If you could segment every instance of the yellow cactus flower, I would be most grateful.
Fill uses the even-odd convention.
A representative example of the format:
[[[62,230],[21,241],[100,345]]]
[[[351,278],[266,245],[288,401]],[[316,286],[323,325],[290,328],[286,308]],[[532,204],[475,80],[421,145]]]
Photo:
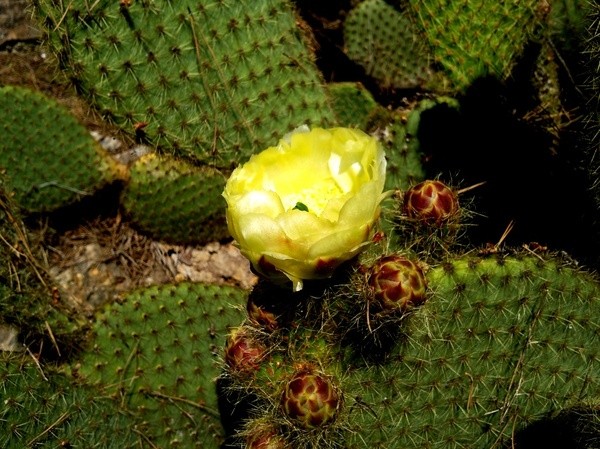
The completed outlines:
[[[372,228],[379,216],[381,201],[387,196],[384,192],[386,162],[383,150],[376,139],[356,129],[342,128],[322,129],[303,126],[283,138],[277,146],[271,147],[252,157],[248,162],[234,170],[227,183],[223,195],[227,203],[227,221],[229,230],[242,252],[250,261],[257,272],[271,279],[284,278],[291,280],[295,291],[302,289],[302,280],[330,277],[337,266],[358,254],[368,242]]]

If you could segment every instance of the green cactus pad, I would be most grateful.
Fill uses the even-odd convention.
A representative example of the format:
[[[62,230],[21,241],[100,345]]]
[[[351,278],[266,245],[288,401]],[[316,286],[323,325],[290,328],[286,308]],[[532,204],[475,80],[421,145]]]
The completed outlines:
[[[0,110],[4,111],[0,118],[0,174],[5,180],[5,187],[20,207],[29,212],[49,211],[70,204],[102,187],[119,176],[120,170],[116,162],[112,160],[94,140],[85,128],[68,111],[53,100],[40,93],[19,87],[5,86],[0,88]]]
[[[13,354],[0,354],[0,388],[3,404],[0,410],[0,447],[7,449],[39,448],[50,449],[66,447],[75,448],[101,447],[108,449],[132,449],[144,446],[143,427],[142,423],[138,423],[124,412],[110,399],[99,395],[97,390],[79,385],[77,380],[56,372],[52,368],[34,364],[31,358]]]
[[[594,6],[593,2],[586,0],[556,0],[550,3],[550,9],[548,15],[548,32],[554,43],[563,49],[570,50],[577,49],[585,40],[585,34],[586,18],[592,13]]]
[[[225,203],[221,196],[225,183],[225,176],[218,171],[207,167],[198,168],[184,161],[165,156],[150,154],[135,162],[130,171],[130,178],[122,196],[122,205],[128,217],[137,227],[158,239],[175,243],[186,244],[204,243],[209,240],[220,239],[228,236],[224,213]]]
[[[240,304],[245,300],[246,292],[232,287],[184,283],[180,284],[151,287],[131,293],[120,303],[109,307],[102,315],[95,326],[94,346],[84,356],[78,370],[79,375],[102,388],[105,394],[113,396],[150,426],[146,437],[158,447],[183,447],[218,448],[223,437],[218,412],[215,380],[219,373],[219,366],[228,326],[241,320]]]
[[[288,423],[281,409],[269,405],[254,411],[257,420],[268,419],[278,425],[282,436],[296,448],[336,447],[355,448],[471,448],[510,447],[512,437],[531,423],[555,416],[562,411],[588,404],[600,396],[600,312],[598,279],[548,254],[483,255],[459,257],[431,268],[427,274],[429,296],[424,304],[386,323],[388,315],[371,315],[370,325],[364,310],[357,315],[357,301],[365,301],[365,274],[358,270],[350,286],[334,288],[323,297],[310,298],[307,293],[305,310],[322,310],[298,318],[290,331],[289,338],[275,337],[278,360],[273,356],[256,378],[254,387],[246,378],[243,387],[266,399],[268,404],[276,402],[291,367],[314,366],[326,375],[333,375],[344,399],[334,426],[308,432]],[[362,346],[369,341],[374,344],[366,352]],[[320,350],[323,339],[328,347],[326,351]]]
[[[404,190],[424,179],[425,174],[422,164],[422,155],[419,136],[422,114],[435,107],[441,105],[454,109],[458,108],[458,101],[448,97],[441,97],[433,99],[423,99],[413,107],[406,110],[397,110],[371,116],[371,122],[369,126],[374,132],[378,132],[386,150],[386,157],[388,161],[386,179],[386,188]]]
[[[365,130],[368,124],[369,117],[379,106],[371,94],[361,83],[349,82],[328,83],[327,88],[332,100],[332,107],[336,115],[339,126],[356,127]]]
[[[434,59],[442,66],[450,81],[452,90],[462,90],[479,77],[490,75],[503,80],[507,78],[517,59],[522,53],[527,43],[541,27],[545,16],[538,0],[526,0],[518,2],[492,2],[485,0],[409,0],[407,10],[425,35],[434,54]]]
[[[219,167],[231,167],[257,151],[276,143],[278,137],[302,124],[325,126],[333,120],[324,88],[310,52],[296,24],[296,16],[290,4],[283,0],[247,0],[234,2],[146,0],[123,2],[104,0],[91,4],[82,0],[67,3],[41,0],[38,12],[48,27],[52,44],[81,90],[104,115],[132,133],[136,124],[145,123],[144,134],[156,145]]]
[[[391,354],[386,365],[375,369],[372,377],[356,376],[354,386],[377,415],[393,417],[395,425],[383,426],[365,409],[356,423],[357,428],[369,430],[371,447],[457,448],[466,445],[473,448],[486,448],[508,443],[513,432],[536,420],[600,395],[600,363],[598,314],[600,310],[597,302],[600,292],[597,280],[553,260],[544,261],[532,255],[523,258],[501,257],[480,258],[464,257],[432,269],[427,276],[433,296],[422,308],[409,318],[404,331],[406,338]],[[349,447],[364,447],[359,437]]]
[[[391,121],[386,128],[382,139],[386,152],[387,164],[386,185],[386,189],[406,189],[412,184],[424,178],[424,172],[421,163],[421,156],[418,139],[415,135],[409,135],[403,121],[403,115],[396,112],[391,115]]]
[[[402,89],[424,87],[435,77],[431,65],[432,59],[425,39],[406,14],[398,11],[383,0],[367,0],[359,3],[349,14],[344,25],[344,39],[345,51],[348,57],[363,67],[367,75],[371,76],[385,88],[398,88]]]

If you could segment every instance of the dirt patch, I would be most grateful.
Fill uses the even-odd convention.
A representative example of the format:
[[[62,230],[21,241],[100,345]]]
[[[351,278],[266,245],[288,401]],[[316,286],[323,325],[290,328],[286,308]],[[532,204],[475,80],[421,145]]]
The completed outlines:
[[[140,233],[117,217],[101,218],[81,225],[58,236],[54,245],[48,246],[50,273],[59,286],[69,303],[81,309],[90,311],[114,300],[124,293],[145,286],[175,282],[187,281],[234,285],[248,289],[255,283],[255,277],[250,270],[249,263],[231,243],[212,242],[204,246],[173,245],[154,240]]]

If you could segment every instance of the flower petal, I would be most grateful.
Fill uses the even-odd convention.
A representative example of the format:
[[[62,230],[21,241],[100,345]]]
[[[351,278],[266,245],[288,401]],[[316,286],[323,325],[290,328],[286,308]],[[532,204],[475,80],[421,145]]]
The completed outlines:
[[[381,191],[375,182],[371,182],[362,186],[360,190],[355,195],[350,197],[340,211],[338,220],[341,226],[345,227],[350,226],[360,226],[375,221],[378,217],[379,204]]]
[[[342,262],[350,259],[359,252],[363,245],[369,243],[368,238],[370,231],[370,226],[365,225],[361,228],[349,228],[330,234],[313,244],[307,254],[307,259],[314,260],[334,256]]]
[[[265,215],[269,217],[274,218],[278,216],[284,212],[284,208],[279,195],[275,192],[262,190],[253,190],[232,200],[232,203],[230,207],[234,210],[236,215],[240,216],[253,213]]]
[[[312,261],[305,259],[297,259],[282,257],[282,255],[270,253],[264,255],[266,261],[277,267],[278,270],[293,282],[303,279],[314,279],[314,267]]]
[[[306,248],[313,242],[332,232],[334,226],[330,221],[320,218],[309,212],[298,210],[290,210],[277,217],[276,221],[288,237],[296,243]]]
[[[276,221],[268,216],[261,214],[248,214],[246,215],[238,216],[236,228],[239,233],[239,245],[244,248],[250,248],[253,253],[278,252],[284,254],[289,251],[290,241]]]

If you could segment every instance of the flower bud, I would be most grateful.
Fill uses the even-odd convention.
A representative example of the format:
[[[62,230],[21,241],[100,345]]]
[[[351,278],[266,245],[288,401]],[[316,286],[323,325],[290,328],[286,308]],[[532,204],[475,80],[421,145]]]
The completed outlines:
[[[429,225],[441,226],[457,214],[458,210],[458,200],[455,193],[447,186],[440,181],[428,180],[415,185],[405,192],[403,206],[404,212],[408,217],[419,220]]]
[[[312,428],[321,427],[331,423],[336,417],[341,402],[337,387],[333,385],[329,377],[318,373],[311,368],[305,368],[296,372],[286,386],[283,393],[281,401],[282,407],[287,416],[299,426],[305,428]]]
[[[266,347],[260,342],[251,336],[247,331],[242,328],[237,328],[232,331],[228,337],[225,352],[225,362],[234,373],[247,373],[258,370],[261,361],[264,357],[266,352]]]
[[[265,428],[255,428],[251,434],[246,439],[246,449],[289,449],[290,447],[283,437],[279,435],[274,427],[267,424]]]
[[[247,304],[247,312],[249,317],[252,322],[267,331],[272,332],[280,328],[280,316],[275,312],[273,308],[266,305],[257,303],[253,297],[249,297]]]
[[[424,302],[426,298],[426,281],[422,269],[412,261],[400,255],[390,255],[381,258],[371,267],[370,271],[369,284],[373,292],[374,300],[377,306],[384,312],[403,311],[412,306],[418,305]]]
[[[250,321],[256,326],[269,333],[287,326],[293,318],[295,307],[298,301],[297,296],[288,289],[282,288],[267,281],[260,280],[248,296],[246,308]]]

